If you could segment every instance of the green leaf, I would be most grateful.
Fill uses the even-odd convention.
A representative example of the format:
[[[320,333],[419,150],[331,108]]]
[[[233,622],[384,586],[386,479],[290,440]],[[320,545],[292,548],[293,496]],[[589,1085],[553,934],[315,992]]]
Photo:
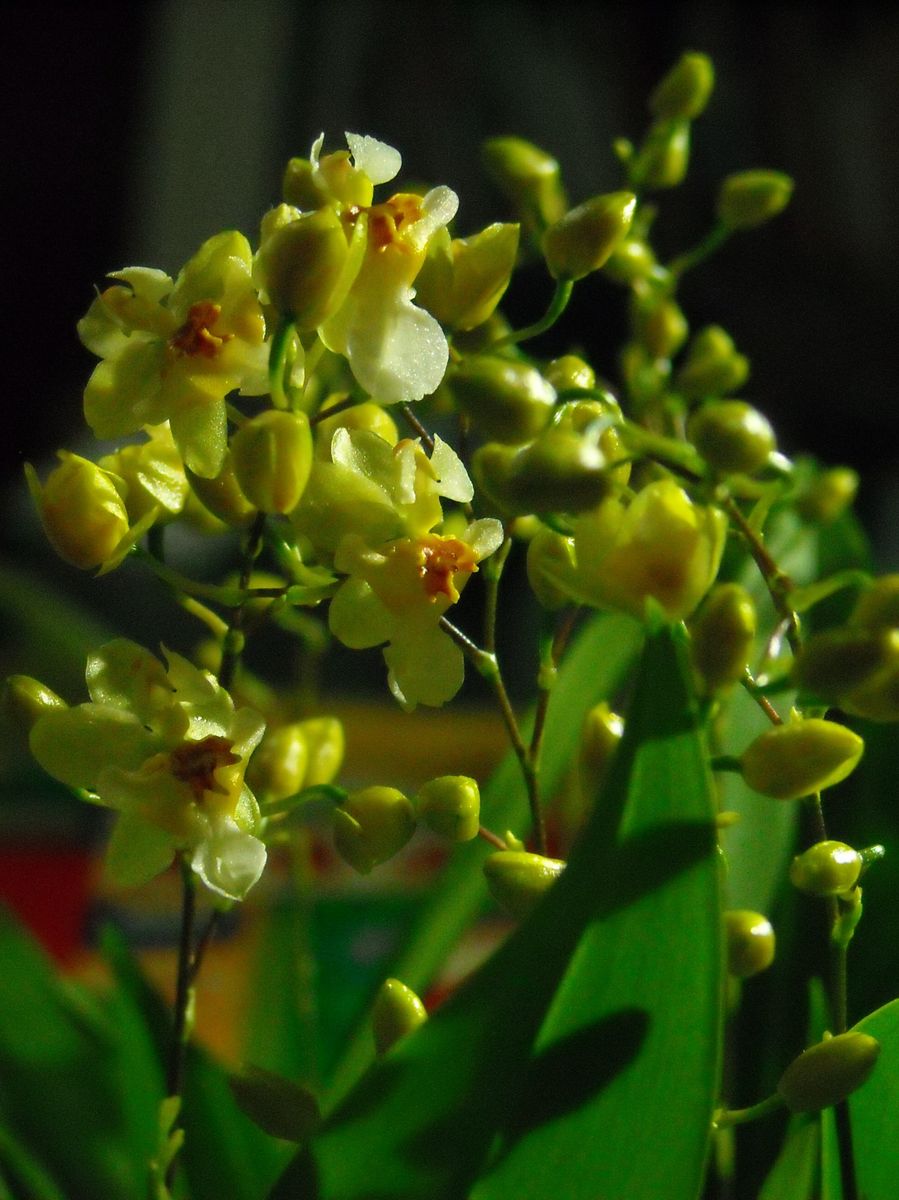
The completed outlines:
[[[318,1104],[313,1094],[306,1088],[273,1072],[249,1064],[240,1074],[232,1075],[230,1079],[231,1090],[240,1108],[254,1123],[271,1136],[299,1143],[305,1141],[318,1127],[320,1120]]]
[[[584,715],[595,703],[614,696],[637,655],[643,635],[640,625],[622,614],[600,614],[589,621],[572,644],[560,668],[548,712],[541,769],[541,785],[544,796],[552,796],[576,752]],[[404,949],[389,972],[421,995],[459,937],[487,902],[487,890],[481,867],[491,848],[477,839],[455,848],[451,861],[421,911]],[[486,825],[499,830],[522,831],[529,827],[528,806],[519,762],[510,751],[482,791],[482,814]],[[370,1030],[364,1025],[351,1041],[333,1079],[330,1105],[346,1093],[374,1056]]]
[[[899,1139],[896,1135],[896,1115],[899,1110],[899,1000],[895,1000],[861,1020],[853,1028],[876,1038],[881,1043],[881,1052],[873,1073],[864,1085],[849,1098],[849,1103],[859,1194],[867,1200],[895,1200],[899,1170]]]
[[[803,1114],[793,1118],[789,1125],[783,1146],[758,1196],[758,1200],[816,1200],[820,1135],[818,1117]]]
[[[0,1113],[14,1140],[68,1196],[142,1196],[146,1190],[149,1158],[154,1148],[159,1079],[153,1056],[125,1004],[115,996],[100,1001],[57,979],[44,955],[8,918],[0,917]]]
[[[686,822],[712,822],[714,806],[702,742],[686,720],[687,699],[674,662],[655,664],[641,676],[626,727],[632,740],[619,748],[624,762],[611,787],[628,790],[619,851],[612,861],[606,886],[631,893],[637,898],[586,930],[539,1035],[523,1105],[513,1114],[492,1173],[475,1188],[472,1200],[504,1200],[508,1196],[589,1200],[601,1196],[689,1198],[699,1193],[707,1151],[709,1124],[717,1093],[721,987],[720,908],[717,865],[713,858],[672,875],[658,888],[668,854],[684,862]],[[671,722],[678,711],[685,723],[679,729]],[[649,689],[663,692],[661,698],[647,696]],[[606,791],[603,803],[616,803]]]
[[[15,1137],[10,1130],[0,1124],[0,1160],[4,1173],[18,1185],[18,1195],[26,1194],[31,1200],[66,1200],[65,1196],[51,1177],[32,1155]],[[13,1200],[15,1194],[4,1179],[0,1179],[0,1200]]]
[[[481,1186],[491,1195],[506,1171],[518,1180],[543,1152],[556,1154],[548,1191],[545,1178],[500,1194],[543,1197],[664,1194],[674,1200],[695,1196],[700,1186],[717,1077],[720,935],[711,787],[679,647],[665,629],[648,640],[623,740],[601,805],[596,805],[563,875],[530,917],[487,964],[433,1016],[373,1068],[290,1167],[271,1195],[277,1200],[453,1200],[468,1193],[494,1143],[493,1174]],[[656,910],[665,916],[644,936],[643,919]],[[591,1132],[572,1159],[569,1149],[586,1124]],[[599,999],[577,995],[583,986],[598,988]],[[535,1057],[530,1052],[552,1005]],[[633,1098],[651,1082],[638,1110]],[[558,1005],[553,997],[570,966]],[[669,1121],[673,1103],[679,1110],[678,1122]]]
[[[193,1043],[188,1050],[183,1097],[185,1140],[181,1157],[192,1200],[259,1200],[284,1163],[285,1152],[241,1113],[231,1093],[226,1071]],[[160,1061],[167,1061],[171,1036],[170,1016],[165,1004],[146,981],[121,936],[115,930],[106,930],[103,939],[103,951],[112,969],[119,988],[140,1011],[152,1037]],[[153,1151],[157,1150],[158,1118],[154,1110]]]

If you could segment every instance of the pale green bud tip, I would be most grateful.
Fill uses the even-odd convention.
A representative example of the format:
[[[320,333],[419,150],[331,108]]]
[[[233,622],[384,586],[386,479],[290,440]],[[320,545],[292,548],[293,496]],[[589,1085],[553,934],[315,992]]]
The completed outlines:
[[[375,999],[372,1012],[372,1027],[378,1055],[384,1055],[403,1037],[417,1028],[427,1020],[427,1012],[420,998],[408,987],[397,979],[388,978],[381,986]]]
[[[252,757],[247,772],[247,782],[259,797],[269,801],[284,800],[300,791],[305,778],[309,756],[308,746],[301,723],[292,723],[266,732],[261,744]]]
[[[768,919],[761,914],[748,910],[732,910],[725,913],[725,930],[728,973],[739,978],[748,978],[768,968],[774,960],[776,943],[774,931]]]
[[[477,836],[480,826],[480,796],[478,784],[474,779],[463,776],[443,776],[431,780],[422,787],[415,798],[415,805],[418,815],[432,831],[453,841],[461,842],[468,841]]]
[[[846,893],[854,887],[860,875],[863,857],[851,847],[839,841],[828,840],[817,843],[793,859],[789,872],[791,881],[795,887],[806,894],[818,896],[834,896]]]
[[[856,766],[864,750],[864,740],[852,731],[834,722],[816,718],[795,720],[767,731],[753,741],[742,756],[742,770],[745,781],[753,789],[772,798],[786,800],[798,799],[834,785],[846,778]]]
[[[691,416],[687,428],[688,436],[707,463],[720,472],[752,474],[763,466],[776,446],[774,431],[764,415],[748,403],[738,400],[712,401],[699,409]]]
[[[880,1044],[876,1039],[858,1031],[850,1031],[823,1041],[807,1049],[787,1067],[778,1085],[777,1091],[792,1112],[816,1112],[839,1103],[864,1084],[872,1072],[880,1052]]]
[[[23,675],[13,675],[6,680],[3,697],[3,708],[12,725],[27,736],[37,719],[52,708],[67,707],[66,703],[54,692],[36,679]]]
[[[340,855],[355,869],[363,874],[369,873],[373,867],[387,861],[401,850],[411,838],[416,826],[415,814],[411,802],[397,789],[381,786],[373,786],[350,794],[334,811],[334,833],[335,845]]]
[[[231,448],[231,456],[236,478],[243,493],[254,506],[264,512],[287,513],[297,506],[308,481],[313,461],[313,444],[309,421],[305,414],[271,409],[247,421],[233,436]]]
[[[527,916],[562,873],[565,867],[565,862],[525,851],[510,850],[493,853],[484,863],[484,871],[491,893],[502,908],[512,916],[521,919]]]
[[[635,213],[636,198],[632,192],[618,192],[595,197],[571,210],[546,230],[543,239],[543,250],[550,273],[557,279],[577,280],[602,267],[618,244],[628,233]]]
[[[724,180],[719,193],[717,207],[718,217],[727,228],[734,230],[753,228],[766,222],[781,212],[789,203],[794,185],[793,180],[785,174],[776,171],[760,169],[747,171],[731,175]]]
[[[656,118],[665,119],[681,118],[692,119],[701,114],[705,109],[715,81],[714,69],[711,59],[703,53],[689,52],[683,55],[679,61],[663,78],[651,94],[648,101],[649,110]]]
[[[611,710],[607,702],[603,701],[589,710],[584,721],[579,751],[579,779],[583,794],[588,797],[594,797],[607,773],[612,757],[623,735],[624,729],[623,719]]]

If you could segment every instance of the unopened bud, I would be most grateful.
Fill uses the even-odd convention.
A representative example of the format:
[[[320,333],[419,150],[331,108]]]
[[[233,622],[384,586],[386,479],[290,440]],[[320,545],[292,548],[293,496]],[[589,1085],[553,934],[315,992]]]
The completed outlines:
[[[477,782],[473,778],[462,776],[442,776],[429,781],[419,790],[414,802],[419,818],[434,832],[453,841],[460,842],[468,841],[477,836],[480,826],[480,795]]]
[[[316,329],[333,313],[345,297],[352,278],[347,279],[350,251],[343,225],[333,208],[327,207],[313,212],[303,213],[277,227],[263,240],[257,255],[254,274],[260,287],[279,311],[292,319],[299,331]]]
[[[526,140],[515,137],[499,137],[486,140],[483,147],[483,161],[488,174],[503,193],[519,210],[531,229],[541,230],[561,217],[566,211],[567,201],[561,181],[559,164],[552,156]]]
[[[123,495],[124,485],[118,485],[114,476],[83,457],[62,450],[57,453],[62,463],[51,472],[42,488],[34,468],[26,464],[26,477],[48,539],[58,554],[68,563],[83,570],[101,566],[109,561],[128,533],[129,522]]]
[[[747,910],[732,910],[724,913],[727,957],[727,969],[730,974],[739,978],[749,978],[768,968],[774,960],[776,941],[774,931],[769,921],[761,914]]]
[[[722,400],[707,402],[691,416],[687,428],[688,436],[706,462],[720,472],[752,474],[763,466],[776,446],[776,439],[771,425],[762,413],[744,401],[736,400]]]
[[[738,682],[744,673],[756,634],[757,620],[755,606],[749,593],[738,583],[719,584],[711,591],[691,626],[691,648],[693,664],[702,682],[703,690],[706,694],[713,694]]]
[[[555,279],[576,281],[603,266],[618,243],[623,240],[631,226],[636,205],[636,197],[631,192],[618,192],[595,197],[572,209],[547,229],[543,237],[543,250],[548,269]]]
[[[491,356],[477,356],[466,360],[448,376],[446,384],[459,410],[471,420],[477,430],[490,440],[506,444],[519,445],[536,437],[548,424],[556,401],[556,391],[536,369],[525,363]]]
[[[384,1055],[403,1037],[417,1028],[427,1020],[427,1012],[420,998],[408,987],[397,979],[388,978],[381,986],[376,996],[372,1011],[372,1027],[377,1054]]]
[[[780,1080],[777,1091],[792,1112],[816,1112],[839,1103],[863,1085],[873,1070],[880,1052],[880,1044],[876,1039],[857,1031],[850,1031],[827,1039],[807,1049],[789,1065]]]
[[[308,482],[313,458],[313,445],[309,421],[305,414],[269,409],[248,420],[232,437],[231,456],[235,473],[242,492],[255,507],[263,512],[286,513],[296,507]]]
[[[481,325],[490,318],[509,283],[517,256],[520,230],[517,224],[494,223],[470,238],[450,240],[446,233],[446,245],[442,247],[439,236],[434,238],[424,264],[415,281],[417,303],[427,309],[443,324],[462,331],[469,331]]]
[[[789,870],[790,880],[796,888],[807,894],[822,897],[841,895],[851,890],[857,882],[862,868],[862,856],[851,847],[839,841],[828,840],[817,843],[793,859]]]
[[[267,731],[261,743],[251,758],[246,774],[247,781],[254,792],[267,801],[280,801],[292,796],[302,789],[305,779],[309,755],[308,746],[300,723],[294,723]]]
[[[735,230],[749,229],[763,224],[781,212],[788,205],[794,186],[793,181],[788,175],[772,170],[761,169],[741,172],[727,177],[722,183],[717,202],[717,213],[720,220],[728,229]]]
[[[3,708],[12,726],[16,728],[26,741],[31,729],[40,716],[54,708],[67,707],[66,703],[52,690],[36,679],[23,675],[13,675],[6,680],[3,696]]]
[[[630,176],[632,183],[637,187],[655,190],[667,189],[679,185],[685,178],[689,164],[690,144],[690,124],[688,120],[675,119],[654,121],[631,165]]]
[[[594,799],[599,792],[613,756],[623,735],[624,725],[622,718],[611,710],[607,702],[603,701],[589,710],[584,720],[579,750],[578,765],[580,787],[585,798]]]
[[[389,860],[405,846],[415,831],[415,815],[411,802],[398,789],[382,786],[374,786],[349,794],[334,811],[334,835],[336,848],[345,861],[362,874],[368,874],[373,867]]]
[[[376,434],[392,446],[400,439],[396,424],[386,409],[370,400],[341,410],[332,416],[325,416],[316,421],[314,430],[315,456],[322,461],[330,461],[330,450],[334,434],[338,429],[365,430]],[[346,394],[336,393],[321,406],[320,415],[347,399]]]
[[[306,212],[318,209],[326,204],[326,196],[314,183],[312,163],[307,159],[295,157],[288,161],[282,181],[282,193],[285,201],[299,210]]]
[[[306,773],[303,783],[303,787],[312,787],[331,783],[338,774],[343,763],[345,747],[345,737],[342,722],[334,717],[318,717],[299,721],[298,726],[307,745],[308,755]]]
[[[575,574],[574,540],[542,524],[528,543],[526,566],[528,581],[540,605],[551,612],[570,604],[571,598],[558,581]]]
[[[899,671],[899,628],[876,629],[840,627],[816,632],[805,642],[794,663],[793,676],[798,685],[817,698],[832,704],[840,704],[845,697],[885,675]]]
[[[613,485],[607,469],[607,463],[597,438],[576,434],[565,428],[553,426],[546,430],[533,442],[516,453],[507,487],[507,494],[516,512],[543,514],[558,512],[577,513],[593,508],[610,493]]]
[[[859,628],[874,631],[889,629],[899,629],[899,574],[894,573],[883,576],[875,580],[859,597],[850,617],[850,624]]]
[[[596,385],[596,377],[592,367],[584,359],[572,354],[567,354],[553,360],[544,368],[543,375],[544,379],[558,392],[570,389],[593,389]]]
[[[665,119],[681,118],[692,119],[698,116],[704,111],[715,82],[714,68],[711,59],[703,53],[689,52],[684,54],[662,79],[651,94],[648,101],[649,110],[656,118]]]
[[[657,270],[657,261],[651,248],[646,242],[634,237],[628,237],[616,246],[603,268],[607,276],[618,283],[629,285],[638,281],[649,279]]]
[[[676,375],[676,388],[689,399],[703,399],[710,396],[721,396],[740,388],[749,376],[749,363],[745,356],[737,352],[733,340],[725,330],[718,326],[709,326],[699,331],[690,342],[685,358]]]
[[[238,529],[247,529],[257,517],[257,510],[246,497],[240,487],[235,474],[230,451],[226,456],[224,464],[218,475],[213,478],[197,476],[187,468],[186,475],[195,496],[203,507],[226,524]]]
[[[864,750],[864,740],[852,731],[834,722],[816,718],[794,720],[766,731],[753,741],[742,756],[743,778],[752,789],[775,799],[788,800],[798,799],[839,783],[853,771]]]
[[[640,302],[634,314],[635,334],[653,359],[669,359],[674,355],[686,339],[689,329],[687,321],[682,311],[675,301],[670,299],[651,297],[648,302]]]
[[[489,889],[500,906],[513,917],[523,919],[536,907],[542,897],[557,880],[565,868],[565,862],[524,851],[509,850],[494,853],[487,858],[483,867]]]
[[[807,520],[826,525],[836,521],[853,501],[858,490],[859,480],[858,473],[848,467],[839,467],[826,470],[813,479],[796,501],[797,511]]]

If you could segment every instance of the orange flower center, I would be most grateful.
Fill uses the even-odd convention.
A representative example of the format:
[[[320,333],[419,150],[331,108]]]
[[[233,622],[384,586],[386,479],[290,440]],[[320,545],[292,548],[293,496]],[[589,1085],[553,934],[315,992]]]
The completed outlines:
[[[460,572],[473,573],[478,569],[471,547],[459,539],[430,535],[420,541],[422,560],[420,572],[427,595],[433,600],[439,595],[446,595],[452,603],[458,601],[460,593],[455,584],[455,575]]]
[[[168,343],[175,352],[190,357],[215,358],[222,347],[233,335],[226,333],[215,335],[211,331],[221,315],[221,306],[207,300],[194,303],[189,310],[187,320],[174,334]]]
[[[233,743],[226,738],[212,735],[195,742],[185,742],[170,753],[170,769],[175,778],[189,785],[197,802],[202,801],[204,793],[208,791],[226,795],[228,790],[215,779],[215,772],[219,767],[232,766],[240,762],[240,758],[233,753]]]

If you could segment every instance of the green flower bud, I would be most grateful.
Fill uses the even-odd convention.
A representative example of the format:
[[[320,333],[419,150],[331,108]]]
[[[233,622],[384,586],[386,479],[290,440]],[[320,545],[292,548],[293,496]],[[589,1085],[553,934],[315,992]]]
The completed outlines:
[[[285,202],[304,212],[315,210],[324,206],[326,202],[325,196],[316,186],[313,179],[313,164],[307,159],[295,157],[288,161],[282,181],[282,192]]]
[[[899,629],[844,628],[840,627],[815,633],[804,644],[794,663],[793,678],[801,688],[829,704],[842,704],[843,699],[876,680],[899,670]]]
[[[306,742],[308,753],[306,773],[303,783],[303,787],[312,787],[331,783],[338,773],[343,763],[345,747],[345,739],[343,726],[340,720],[334,717],[319,717],[299,721],[298,728]]]
[[[296,722],[273,729],[268,729],[260,745],[253,755],[246,773],[247,783],[259,797],[268,801],[279,801],[294,795],[303,788],[309,757],[309,751],[301,723]]]
[[[827,1039],[807,1049],[789,1065],[780,1080],[777,1090],[791,1112],[816,1112],[839,1103],[863,1085],[873,1070],[880,1052],[880,1045],[876,1039],[857,1031],[850,1031]]]
[[[612,758],[625,730],[623,719],[611,710],[607,702],[603,701],[589,709],[584,720],[579,748],[578,767],[580,787],[585,798],[593,800],[597,795],[607,772]]]
[[[715,82],[714,68],[711,59],[703,53],[689,52],[682,55],[679,61],[662,79],[651,94],[648,101],[649,110],[656,118],[665,119],[683,118],[692,120],[704,111]]]
[[[622,241],[630,228],[636,205],[636,197],[631,192],[617,192],[595,197],[572,209],[547,229],[543,236],[543,251],[549,271],[555,279],[577,280],[603,266],[618,243]]]
[[[418,816],[432,831],[453,841],[460,842],[468,841],[477,836],[480,828],[480,795],[478,785],[474,779],[463,776],[443,776],[431,780],[420,789],[414,801]]]
[[[631,163],[630,178],[635,187],[653,190],[667,189],[679,185],[685,178],[689,164],[690,144],[690,123],[686,120],[659,120],[652,124],[639,151]]]
[[[384,1055],[403,1037],[417,1028],[427,1020],[427,1012],[420,998],[409,988],[397,979],[388,978],[381,986],[376,996],[372,1011],[372,1026],[377,1055]]]
[[[752,647],[757,626],[755,605],[746,589],[735,583],[719,584],[712,590],[691,626],[691,648],[693,664],[701,680],[704,693],[713,694],[738,682],[744,673]]]
[[[850,624],[866,630],[877,631],[885,629],[899,629],[899,574],[889,574],[879,578],[860,595],[850,617]]]
[[[646,301],[638,302],[634,314],[635,334],[653,359],[669,359],[674,355],[686,339],[689,329],[687,321],[682,311],[675,301],[652,296]]]
[[[598,438],[578,435],[562,427],[553,426],[515,454],[506,492],[515,512],[543,514],[558,512],[577,513],[593,508],[611,492],[613,485]]]
[[[719,219],[729,230],[740,230],[753,228],[767,222],[783,210],[789,202],[794,187],[793,180],[785,174],[772,170],[761,169],[745,171],[728,176],[723,182],[718,195],[717,212]]]
[[[33,466],[26,464],[26,477],[47,537],[54,549],[67,563],[83,570],[102,566],[111,560],[129,532],[129,521],[123,496],[124,486],[116,477],[83,457],[62,450],[57,453],[61,464],[51,472],[42,488]]]
[[[804,492],[796,500],[796,508],[804,519],[826,525],[836,520],[853,501],[858,490],[859,480],[858,474],[854,470],[844,467],[838,467],[824,471],[811,481]]]
[[[11,726],[17,730],[25,741],[37,719],[52,708],[67,707],[66,702],[45,685],[36,679],[23,675],[13,675],[6,680],[3,696],[3,708]]]
[[[839,783],[851,773],[861,757],[864,747],[863,739],[852,731],[834,722],[816,718],[794,720],[766,731],[753,741],[742,756],[743,777],[750,788],[772,798],[786,800],[798,799]]]
[[[529,583],[540,605],[551,612],[570,604],[570,595],[558,584],[557,579],[575,575],[574,540],[542,524],[529,542],[526,559],[526,568]]]
[[[607,276],[618,283],[628,285],[648,279],[656,272],[657,262],[654,254],[648,243],[630,236],[616,246],[603,268]]]
[[[230,453],[228,453],[221,471],[213,478],[201,477],[186,469],[187,478],[193,493],[203,507],[226,524],[238,529],[248,529],[257,516],[257,511],[244,494],[237,480]]]
[[[736,351],[732,338],[720,326],[709,326],[698,332],[691,341],[684,360],[676,374],[676,388],[689,399],[702,399],[709,396],[720,396],[736,390],[746,382],[749,374],[749,364],[747,359]]]
[[[523,362],[488,356],[469,358],[447,376],[446,384],[458,409],[471,420],[477,430],[491,440],[507,444],[518,445],[535,438],[548,424],[556,401],[556,391],[534,368]]]
[[[774,960],[776,943],[774,931],[769,921],[761,914],[747,910],[732,910],[724,913],[727,960],[727,969],[730,974],[739,978],[749,978],[768,968]]]
[[[503,515],[508,516],[516,515],[510,489],[514,462],[519,452],[516,448],[495,442],[489,442],[475,450],[471,460],[471,476],[478,489],[485,494]]]
[[[765,416],[748,403],[737,400],[709,401],[694,412],[688,421],[687,434],[705,461],[716,470],[726,474],[737,472],[751,475],[763,466],[777,445],[772,427]]]
[[[791,881],[795,887],[806,894],[823,897],[842,895],[854,888],[862,869],[862,857],[856,850],[842,842],[828,840],[817,843],[793,859],[789,872]]]
[[[231,457],[238,483],[245,496],[258,509],[265,512],[287,513],[297,506],[308,481],[313,460],[313,443],[308,417],[304,414],[271,409],[252,418],[239,428],[232,438]]]
[[[414,809],[409,799],[394,787],[374,786],[349,794],[334,811],[334,836],[336,848],[345,861],[361,874],[368,874],[373,867],[389,860],[407,844],[415,830],[416,823]]]
[[[425,262],[415,281],[417,303],[427,309],[443,324],[462,331],[472,330],[490,318],[509,283],[518,256],[519,225],[495,223],[469,238],[450,240],[447,230],[442,230],[432,239]]]
[[[334,434],[338,429],[365,430],[375,433],[391,445],[395,445],[399,439],[399,432],[393,419],[383,407],[370,400],[344,409],[332,416],[325,416],[316,421],[314,429],[315,457],[321,461],[330,461],[330,449]],[[331,408],[347,399],[346,393],[335,393],[327,399],[321,408],[319,417]]]
[[[519,919],[526,918],[565,869],[565,862],[524,851],[508,850],[494,853],[487,858],[483,867],[489,889],[495,900],[510,915]]]
[[[304,213],[279,225],[263,240],[257,255],[254,274],[258,284],[279,311],[290,316],[300,332],[315,329],[334,313],[345,297],[352,278],[348,278],[350,251],[343,225],[334,209],[327,207]]]
[[[540,230],[559,219],[567,210],[567,201],[561,181],[559,165],[555,159],[535,145],[517,137],[499,137],[486,140],[483,147],[483,161],[487,173],[504,194],[519,210],[530,228]]]
[[[596,385],[596,378],[592,367],[584,359],[572,354],[568,354],[553,360],[547,365],[543,372],[544,379],[558,392],[568,389],[580,388],[585,389],[593,389]]]
[[[616,397],[608,391],[605,399],[574,400],[557,407],[553,416],[553,425],[557,428],[595,440],[608,464],[620,463],[609,467],[609,480],[623,487],[628,483],[632,466],[616,425],[623,419]]]

